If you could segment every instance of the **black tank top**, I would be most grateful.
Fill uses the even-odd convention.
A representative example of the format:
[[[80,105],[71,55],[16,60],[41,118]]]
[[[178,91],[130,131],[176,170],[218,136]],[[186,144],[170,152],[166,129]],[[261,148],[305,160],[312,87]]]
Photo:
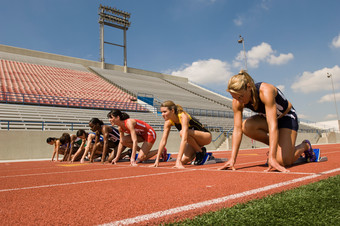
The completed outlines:
[[[277,109],[277,117],[278,117],[283,113],[285,112],[288,107],[288,101],[285,97],[283,93],[277,88],[277,94],[275,98],[276,105]],[[266,114],[265,110],[265,106],[263,102],[259,99],[259,101],[257,110],[255,110],[252,104],[252,103],[249,102],[249,103],[245,105],[245,107],[257,113]],[[263,82],[260,82],[255,84],[257,94],[259,95],[259,90],[262,83]],[[292,108],[293,110],[293,107]]]
[[[187,114],[190,119],[188,128],[190,129],[197,130],[205,132],[211,132],[203,126],[202,123],[201,123],[194,117],[185,112],[183,112],[177,115],[181,122],[181,115],[180,117],[180,115],[184,113],[185,114]],[[170,120],[173,126],[174,125],[177,129],[179,131],[183,130],[182,129],[182,126],[180,121],[180,123],[175,123]]]

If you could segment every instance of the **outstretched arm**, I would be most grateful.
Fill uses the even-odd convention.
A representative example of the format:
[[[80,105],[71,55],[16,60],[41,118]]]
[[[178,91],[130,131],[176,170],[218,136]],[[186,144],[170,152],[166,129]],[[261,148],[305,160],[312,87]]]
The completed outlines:
[[[108,126],[104,126],[103,129],[104,130],[103,133],[103,150],[102,154],[101,163],[104,163],[105,162],[106,154],[108,153],[109,145],[108,146],[109,138],[109,128]]]
[[[54,145],[54,149],[51,161],[54,161],[55,154],[56,156],[56,161],[58,161],[59,160],[58,155],[59,142],[57,139],[56,142]]]
[[[236,161],[242,139],[243,131],[242,132],[242,127],[243,115],[242,117],[243,111],[243,104],[234,99],[233,98],[232,107],[233,105],[234,119],[234,125],[232,137],[232,149],[231,158],[226,162],[227,163],[218,169],[222,170],[230,168],[235,171],[234,163],[235,165]]]
[[[82,151],[84,151],[86,142],[86,138],[85,138],[81,140],[83,141],[82,142],[80,146],[76,152],[72,157],[71,162],[72,162],[76,161],[74,160],[77,159],[78,156],[81,155]]]
[[[271,170],[273,168],[278,170],[282,172],[290,172],[286,168],[280,165],[277,161],[276,157],[279,139],[279,134],[277,116],[277,109],[275,99],[276,94],[277,96],[277,91],[275,87],[269,84],[265,83],[264,82],[262,86],[261,84],[260,94],[260,98],[265,105],[266,113],[266,118],[268,126],[269,136],[269,148],[268,163],[269,167],[267,171]]]
[[[96,131],[95,138],[95,142],[92,146],[90,156],[90,162],[93,162],[94,160],[94,155],[96,151],[97,146],[98,147],[100,140],[100,132],[98,131]]]
[[[120,136],[120,140],[117,151],[117,154],[114,159],[113,159],[111,163],[114,164],[115,164],[119,161],[121,154],[123,151],[125,147],[124,146],[122,142],[122,139],[124,135],[124,133],[120,127],[118,128]]]
[[[153,167],[157,167],[159,166],[159,162],[161,154],[164,149],[166,145],[167,141],[170,131],[171,127],[171,123],[169,121],[165,121],[164,125],[162,138],[159,144],[157,155],[154,165],[151,166]]]
[[[133,119],[128,119],[127,123],[126,124],[127,128],[131,131],[130,132],[132,143],[132,152],[130,162],[131,162],[131,166],[137,166],[137,164],[135,160],[135,157],[138,150],[138,138],[135,129],[136,121]]]
[[[187,114],[181,114],[181,123],[182,127],[181,134],[182,134],[181,141],[178,154],[174,168],[180,168],[178,169],[184,168],[182,161],[182,156],[183,158],[184,151],[188,142],[189,118]]]

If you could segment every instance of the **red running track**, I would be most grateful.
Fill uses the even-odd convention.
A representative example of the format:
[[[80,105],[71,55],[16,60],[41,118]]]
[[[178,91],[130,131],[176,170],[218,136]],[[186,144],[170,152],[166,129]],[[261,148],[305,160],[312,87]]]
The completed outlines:
[[[185,170],[173,169],[174,162],[161,163],[159,168],[150,168],[150,164],[141,164],[137,167],[130,167],[128,162],[122,162],[116,165],[96,163],[90,164],[68,163],[43,161],[35,162],[9,162],[0,164],[0,219],[1,225],[91,225],[108,224],[113,225],[136,224],[142,225],[169,222],[193,217],[199,214],[230,206],[253,199],[262,197],[306,184],[340,174],[340,144],[331,145],[315,145],[314,148],[320,148],[323,156],[328,156],[328,162],[312,163],[296,165],[290,168],[291,173],[265,172],[266,153],[269,149],[241,150],[236,165],[237,171],[221,171],[217,170],[223,163],[200,166],[188,165]],[[215,152],[214,156],[218,158],[230,158],[230,152]]]

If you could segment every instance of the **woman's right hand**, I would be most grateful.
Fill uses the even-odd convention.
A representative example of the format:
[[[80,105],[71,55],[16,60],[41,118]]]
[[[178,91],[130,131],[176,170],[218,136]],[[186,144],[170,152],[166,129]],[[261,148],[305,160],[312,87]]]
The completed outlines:
[[[111,162],[111,164],[117,164],[118,159],[114,158]]]
[[[185,169],[185,168],[182,163],[181,161],[176,161],[175,167],[174,165],[173,168],[181,169]]]
[[[234,160],[231,159],[227,161],[222,167],[218,168],[218,170],[227,170],[225,169],[231,168],[232,170],[236,170],[234,166],[235,163]]]
[[[159,159],[157,158],[154,164],[149,167],[158,167],[159,165]]]

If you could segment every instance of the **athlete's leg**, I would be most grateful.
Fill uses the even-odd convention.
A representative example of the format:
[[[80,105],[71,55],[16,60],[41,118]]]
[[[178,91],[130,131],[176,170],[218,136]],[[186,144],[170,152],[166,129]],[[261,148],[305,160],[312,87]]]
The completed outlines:
[[[197,152],[201,152],[201,147],[203,147],[203,146],[211,143],[212,137],[211,133],[207,132],[200,131],[196,130],[189,130],[188,132],[188,136],[187,141],[190,146]],[[182,138],[182,131],[180,131],[180,135]]]
[[[276,159],[280,165],[284,166],[288,166],[294,163],[295,159],[295,143],[297,135],[297,132],[293,130],[286,128],[282,128],[280,129],[279,130],[279,139],[276,157]]]
[[[131,138],[131,135],[126,135],[122,137],[121,136],[120,140],[125,147],[127,147],[132,148],[133,144],[133,142]],[[137,141],[138,143],[143,142],[144,142],[144,140],[141,136],[137,136]],[[138,152],[140,148],[138,146],[137,150],[138,148],[137,152]]]
[[[196,152],[194,148],[190,145],[187,143],[181,160],[182,164],[186,164],[192,161],[196,156]]]
[[[279,141],[279,146],[277,154],[277,159],[280,164],[284,166],[288,166],[293,164],[301,155],[304,151],[309,149],[310,148],[308,144],[306,142],[302,142],[302,143],[296,146],[294,146],[296,141],[297,133],[296,131],[285,128],[281,128],[279,131],[280,140]]]
[[[90,162],[93,162],[95,157],[96,156],[101,155],[103,151],[103,144],[101,142],[97,142],[99,143],[94,144],[92,148],[90,158]]]
[[[269,145],[268,125],[265,117],[260,115],[255,115],[247,119],[243,122],[242,129],[244,134],[249,137],[253,139],[261,142],[265,144]]]
[[[110,147],[108,148],[112,150],[109,155],[108,158],[108,162],[112,162],[112,160],[116,157],[117,153],[118,146],[116,144],[114,147]]]
[[[159,149],[150,151],[153,146],[154,143],[146,142],[144,142],[141,147],[139,151],[138,158],[141,161],[145,161],[157,154],[158,150]]]
[[[87,139],[85,148],[84,152],[80,161],[82,163],[84,163],[85,157],[90,153],[91,155],[91,151],[93,150],[93,144],[92,142],[95,137],[95,134],[89,134]]]

